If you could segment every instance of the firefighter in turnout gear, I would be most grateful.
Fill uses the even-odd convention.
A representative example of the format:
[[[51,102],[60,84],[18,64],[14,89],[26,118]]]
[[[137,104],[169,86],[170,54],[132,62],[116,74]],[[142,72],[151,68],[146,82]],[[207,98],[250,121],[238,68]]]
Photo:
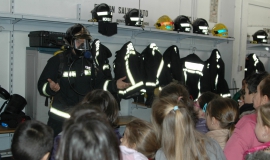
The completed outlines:
[[[117,80],[106,80],[104,74],[99,69],[91,58],[90,47],[91,36],[89,32],[82,24],[76,24],[67,30],[65,38],[66,44],[66,50],[52,57],[48,60],[46,65],[41,74],[38,81],[38,90],[41,95],[48,97],[52,97],[49,112],[48,126],[52,127],[54,131],[55,136],[62,131],[62,125],[65,119],[70,117],[68,113],[69,110],[81,101],[84,96],[90,91],[97,88],[102,88],[107,89],[111,92],[116,92],[120,89],[125,89],[131,84],[123,82],[126,77],[122,77],[116,81]],[[103,86],[107,86],[106,88]]]

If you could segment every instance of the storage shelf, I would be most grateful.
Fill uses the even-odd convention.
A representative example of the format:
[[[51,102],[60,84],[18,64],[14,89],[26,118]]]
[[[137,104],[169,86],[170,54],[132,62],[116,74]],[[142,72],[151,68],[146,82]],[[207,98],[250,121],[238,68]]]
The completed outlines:
[[[0,22],[10,23],[14,25],[13,30],[24,31],[32,31],[39,27],[39,30],[46,29],[50,31],[55,30],[53,31],[58,31],[58,30],[63,32],[63,29],[66,29],[74,24],[79,23],[84,24],[90,31],[94,30],[94,33],[98,33],[98,22],[89,22],[86,20],[69,19],[61,18],[47,17],[27,15],[20,15],[5,13],[0,13]],[[212,43],[217,44],[225,42],[229,43],[229,41],[233,41],[235,38],[226,38],[218,37],[210,35],[205,35],[190,33],[185,33],[181,32],[177,33],[176,31],[169,31],[159,30],[155,28],[151,27],[146,27],[143,29],[140,27],[127,26],[123,25],[118,25],[118,32],[116,36],[123,36],[128,37],[132,39],[136,38],[153,39],[173,41],[180,42],[181,40],[188,39],[204,41],[209,41]],[[10,30],[9,28],[5,30]]]
[[[268,51],[269,53],[270,45],[270,44],[247,44],[247,50],[253,50],[264,51]]]

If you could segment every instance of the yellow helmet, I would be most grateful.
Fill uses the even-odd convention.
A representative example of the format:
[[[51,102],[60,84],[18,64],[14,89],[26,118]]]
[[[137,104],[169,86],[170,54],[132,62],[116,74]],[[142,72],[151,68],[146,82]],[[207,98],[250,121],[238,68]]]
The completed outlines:
[[[165,30],[173,31],[174,29],[174,24],[173,20],[166,15],[164,15],[160,17],[157,21],[154,26],[158,29]]]
[[[228,36],[228,31],[227,27],[223,24],[221,23],[216,24],[212,29],[211,32],[213,36],[223,37],[227,38]]]

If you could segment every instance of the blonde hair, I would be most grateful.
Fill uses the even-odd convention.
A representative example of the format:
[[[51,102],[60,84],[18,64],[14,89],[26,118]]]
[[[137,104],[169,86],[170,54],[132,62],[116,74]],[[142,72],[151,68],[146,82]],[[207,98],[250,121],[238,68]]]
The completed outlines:
[[[267,103],[259,107],[258,112],[258,113],[260,116],[262,123],[263,126],[266,126],[270,128],[270,117],[269,119],[270,111],[270,103]]]
[[[180,102],[184,104],[187,108],[187,109],[191,116],[192,120],[192,124],[195,128],[195,125],[198,119],[197,112],[195,112],[193,105],[193,101],[191,100],[189,96],[190,96],[188,91],[184,85],[178,83],[172,82],[164,87],[161,91],[158,98],[157,97],[153,103],[154,105],[155,101],[159,101],[160,99],[164,99],[165,101],[169,101],[174,103],[176,104]],[[161,142],[161,125],[164,118],[163,112],[161,109],[160,111],[152,112],[152,114],[151,120],[154,125],[154,129],[156,130],[157,137],[159,141],[160,144]],[[153,115],[154,113],[155,115],[154,117]]]
[[[239,108],[237,102],[232,99],[228,98],[221,98],[223,97],[211,100],[207,106],[207,108],[206,113],[209,114],[210,117],[214,117],[221,123],[219,123],[221,128],[224,129],[229,129],[230,131],[228,136],[227,139],[231,136],[236,124],[239,119]]]
[[[176,160],[193,159],[199,159],[207,160],[209,159],[206,152],[205,145],[207,140],[204,135],[201,134],[195,130],[192,117],[184,101],[180,100],[181,101],[176,101],[169,97],[164,97],[154,101],[152,108],[152,121],[160,142],[165,155],[168,160],[173,160],[178,159]],[[173,108],[176,107],[176,109]]]
[[[160,147],[160,146],[157,140],[152,124],[146,121],[140,119],[136,119],[127,124],[126,127],[125,135],[129,148],[131,145],[132,147],[134,143],[136,147],[135,149],[139,152],[143,154],[147,157],[150,158],[154,158],[156,152]]]

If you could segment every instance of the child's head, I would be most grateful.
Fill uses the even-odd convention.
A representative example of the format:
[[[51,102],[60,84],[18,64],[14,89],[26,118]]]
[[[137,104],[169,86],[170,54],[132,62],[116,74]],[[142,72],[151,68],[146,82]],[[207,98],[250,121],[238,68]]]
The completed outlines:
[[[202,135],[198,136],[199,133],[195,131],[194,124],[191,114],[185,102],[181,100],[177,101],[169,97],[164,98],[155,100],[152,106],[152,122],[157,135],[158,139],[165,154],[167,159],[195,159],[194,154],[192,154],[199,150],[201,155],[206,155],[205,147],[202,147],[203,143],[197,143],[204,137]]]
[[[253,101],[253,105],[255,109],[258,109],[260,105],[262,105],[268,103],[270,100],[270,75],[269,75],[263,79],[259,84],[257,87],[257,91],[254,97]]]
[[[212,100],[220,97],[219,95],[209,91],[202,93],[200,97],[198,99],[196,103],[195,101],[195,106],[197,106],[202,110],[205,105],[206,105]]]
[[[189,93],[187,89],[184,85],[177,83],[171,83],[162,88],[162,89],[160,93],[158,98],[156,99],[163,99],[167,101],[172,101],[172,102],[177,104],[178,103],[181,101],[187,108],[191,115],[195,126],[196,121],[198,120],[197,113],[194,109],[193,104],[194,104],[190,97]]]
[[[245,93],[245,103],[253,103],[253,101],[254,97],[257,92],[257,87],[259,84],[268,74],[267,72],[261,72],[259,73],[254,73],[246,78]]]
[[[117,101],[115,99],[111,93],[107,91],[105,91],[101,89],[97,89],[88,93],[84,98],[81,103],[81,104],[88,103],[92,105],[100,107],[107,116],[108,119],[112,126],[115,126],[116,124],[119,109]]]
[[[255,131],[257,138],[260,142],[269,142],[270,140],[270,116],[269,118],[270,112],[270,102],[259,107],[258,112],[257,118],[257,122],[256,126]]]
[[[126,125],[126,127],[124,135],[121,140],[121,145],[123,145],[129,148],[130,148],[134,149],[143,154],[147,157],[150,158],[154,158],[156,152],[160,147],[160,146],[157,140],[155,133],[153,129],[152,124],[146,121],[138,119],[135,119]]]
[[[64,124],[62,135],[56,158],[58,160],[86,159],[92,158],[96,160],[120,160],[120,151],[117,138],[112,128],[108,122],[104,113],[97,108],[87,109],[83,106],[82,107],[78,106],[76,110],[71,113],[71,118],[66,120]],[[88,105],[87,103],[82,105]]]
[[[206,122],[209,129],[209,130],[224,129],[228,129],[231,131],[229,136],[230,136],[239,118],[239,108],[237,102],[236,103],[233,99],[227,98],[218,98],[216,99],[215,99],[210,102],[209,103],[206,108],[206,116],[207,121]]]
[[[33,120],[28,120],[19,124],[15,131],[12,142],[11,147],[12,154],[14,159],[17,160],[25,159],[26,160],[46,160],[48,157],[53,145],[53,131],[50,127],[46,125],[41,122]]]

